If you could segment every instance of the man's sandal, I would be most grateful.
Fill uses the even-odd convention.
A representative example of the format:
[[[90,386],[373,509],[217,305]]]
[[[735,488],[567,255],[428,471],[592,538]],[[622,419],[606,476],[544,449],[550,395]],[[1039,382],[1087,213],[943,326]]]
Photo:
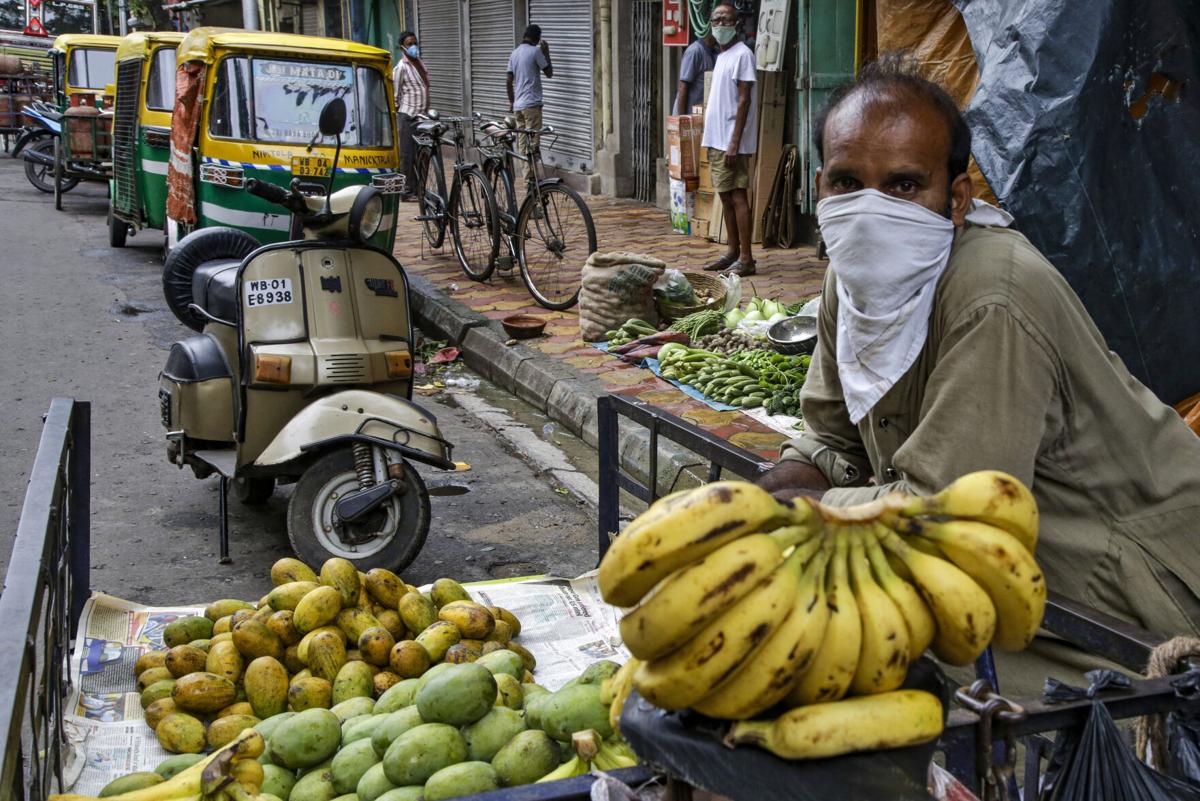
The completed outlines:
[[[704,271],[716,272],[726,270],[736,263],[736,259],[724,255],[703,268]]]
[[[751,261],[745,264],[739,260],[733,262],[729,267],[722,272],[722,275],[736,275],[742,277],[752,276],[756,274],[756,261]]]

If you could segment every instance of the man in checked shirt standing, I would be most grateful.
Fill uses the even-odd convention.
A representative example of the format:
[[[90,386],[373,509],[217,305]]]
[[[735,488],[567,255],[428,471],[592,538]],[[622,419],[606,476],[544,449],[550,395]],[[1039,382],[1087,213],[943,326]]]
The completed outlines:
[[[416,125],[416,116],[427,111],[429,104],[429,77],[425,66],[420,58],[420,51],[416,35],[409,30],[400,35],[401,57],[393,72],[393,79],[398,117],[398,127],[400,158],[400,169],[406,180],[405,191],[400,198],[408,203],[416,199],[419,189],[416,185],[414,132]]]

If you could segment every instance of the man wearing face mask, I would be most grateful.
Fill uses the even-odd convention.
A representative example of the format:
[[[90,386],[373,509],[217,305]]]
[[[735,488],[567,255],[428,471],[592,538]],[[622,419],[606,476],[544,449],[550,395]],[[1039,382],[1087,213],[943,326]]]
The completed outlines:
[[[809,493],[837,506],[858,503],[895,490],[928,496],[975,469],[1003,469],[1031,487],[1039,504],[1042,527],[1037,556],[1051,590],[1141,626],[1161,636],[1196,632],[1200,622],[1200,438],[1133,376],[1110,350],[1071,287],[999,210],[973,200],[969,176],[970,132],[953,101],[941,88],[916,76],[899,57],[888,56],[863,70],[854,85],[835,92],[813,132],[822,167],[817,173],[818,220],[830,259],[820,312],[818,344],[801,400],[807,432],[786,444],[779,464],[758,481],[781,497]]]
[[[400,34],[402,55],[393,71],[393,81],[396,100],[401,172],[406,178],[406,189],[401,199],[407,202],[414,200],[419,189],[416,185],[414,133],[417,115],[428,112],[429,100],[429,78],[424,64],[420,58],[420,51],[417,37],[410,30]]]

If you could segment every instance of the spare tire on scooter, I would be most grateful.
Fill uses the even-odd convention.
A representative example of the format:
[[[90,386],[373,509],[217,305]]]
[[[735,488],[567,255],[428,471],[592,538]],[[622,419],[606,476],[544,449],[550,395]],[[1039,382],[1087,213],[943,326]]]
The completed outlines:
[[[190,310],[189,305],[195,302],[193,294],[193,275],[199,266],[207,261],[232,259],[241,260],[260,247],[260,243],[252,236],[237,229],[226,227],[211,227],[195,231],[180,240],[167,258],[163,270],[163,287],[165,299],[169,308],[182,323],[196,331],[202,330],[206,320]]]

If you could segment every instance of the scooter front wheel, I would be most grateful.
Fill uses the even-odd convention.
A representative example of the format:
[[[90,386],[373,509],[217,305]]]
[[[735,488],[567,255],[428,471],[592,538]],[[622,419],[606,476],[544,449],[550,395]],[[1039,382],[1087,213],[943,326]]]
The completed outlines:
[[[341,523],[334,517],[334,508],[339,498],[361,489],[349,448],[329,453],[314,462],[299,478],[288,506],[288,536],[294,551],[305,562],[318,565],[332,557],[348,558],[362,572],[378,567],[400,572],[416,558],[424,544],[430,524],[430,505],[428,492],[420,476],[407,462],[403,463],[402,489],[363,521],[352,524]]]

